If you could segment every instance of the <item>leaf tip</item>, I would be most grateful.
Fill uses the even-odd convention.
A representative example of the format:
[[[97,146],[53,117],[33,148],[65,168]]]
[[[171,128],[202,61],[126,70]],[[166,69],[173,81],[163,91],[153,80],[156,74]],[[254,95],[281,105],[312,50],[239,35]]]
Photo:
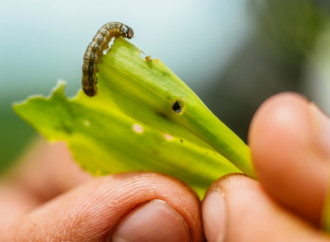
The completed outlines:
[[[61,79],[60,78],[57,82],[56,86],[52,89],[51,94],[51,96],[65,96],[66,81],[65,81]]]

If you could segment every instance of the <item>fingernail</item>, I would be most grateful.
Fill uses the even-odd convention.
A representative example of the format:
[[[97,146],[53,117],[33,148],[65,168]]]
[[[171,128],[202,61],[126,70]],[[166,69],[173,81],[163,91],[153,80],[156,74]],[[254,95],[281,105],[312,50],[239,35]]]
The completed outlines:
[[[115,242],[132,241],[190,241],[191,239],[189,229],[183,217],[165,202],[161,200],[156,199],[134,210],[125,217],[116,229],[111,240]]]
[[[324,154],[327,159],[329,159],[330,157],[330,120],[328,116],[319,109],[316,105],[312,103],[311,105],[312,117],[313,117],[314,131],[316,135],[316,139],[317,145],[320,149],[321,154]]]
[[[220,242],[225,240],[226,214],[226,207],[223,193],[219,190],[215,190],[210,193],[206,197],[203,202],[202,210],[204,230],[207,241],[215,241]]]

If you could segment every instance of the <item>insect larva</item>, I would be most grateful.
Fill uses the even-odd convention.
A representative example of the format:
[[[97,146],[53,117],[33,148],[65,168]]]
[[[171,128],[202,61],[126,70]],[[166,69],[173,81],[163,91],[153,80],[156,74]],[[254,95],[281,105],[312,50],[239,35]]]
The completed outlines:
[[[113,37],[115,38],[121,36],[130,39],[132,38],[134,34],[132,29],[128,26],[122,23],[118,22],[110,22],[103,25],[98,31],[94,37],[92,41],[88,46],[84,55],[83,61],[82,72],[82,87],[85,94],[89,96],[93,96],[96,94],[97,90],[96,84],[97,82],[96,74],[98,70],[97,65],[100,61],[104,50],[108,49],[109,42]]]

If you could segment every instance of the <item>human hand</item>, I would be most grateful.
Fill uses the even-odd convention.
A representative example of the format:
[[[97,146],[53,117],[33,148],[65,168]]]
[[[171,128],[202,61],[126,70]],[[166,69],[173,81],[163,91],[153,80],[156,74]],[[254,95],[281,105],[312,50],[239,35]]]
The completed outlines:
[[[80,170],[71,159],[63,144],[52,146],[40,144],[25,159],[28,168],[22,168],[20,173],[16,171],[0,186],[0,241],[100,241],[104,240],[123,241],[201,241],[203,237],[202,222],[208,241],[281,241],[328,241],[328,236],[317,230],[317,224],[320,219],[321,210],[329,178],[329,118],[322,117],[326,131],[321,131],[312,117],[308,102],[295,95],[284,94],[273,98],[266,102],[255,116],[250,133],[250,144],[253,158],[260,183],[241,175],[232,175],[221,179],[213,184],[202,204],[202,221],[197,197],[189,188],[177,180],[163,175],[148,173],[131,173],[104,177],[95,179]],[[317,133],[324,136],[323,146],[317,137]]]
[[[82,171],[71,158],[65,144],[50,145],[45,142],[38,141],[24,158],[20,167],[16,167],[0,185],[0,241],[189,241],[191,237],[193,241],[201,241],[202,233],[198,198],[190,188],[176,179],[159,174],[149,173],[130,173],[94,178]]]
[[[252,157],[259,182],[241,175],[232,175],[219,180],[213,184],[203,202],[202,211],[205,233],[209,241],[330,241],[330,237],[319,230],[323,206],[330,181],[330,119],[317,108],[299,95],[286,93],[274,96],[265,102],[254,116],[249,133],[249,145],[251,149]]]

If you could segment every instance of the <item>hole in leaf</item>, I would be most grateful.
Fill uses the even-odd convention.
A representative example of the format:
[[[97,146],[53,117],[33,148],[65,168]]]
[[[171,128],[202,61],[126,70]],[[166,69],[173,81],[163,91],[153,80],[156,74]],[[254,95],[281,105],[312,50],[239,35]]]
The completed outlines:
[[[183,102],[179,100],[177,100],[172,106],[172,110],[177,113],[178,113],[178,114],[182,112],[183,108]]]

